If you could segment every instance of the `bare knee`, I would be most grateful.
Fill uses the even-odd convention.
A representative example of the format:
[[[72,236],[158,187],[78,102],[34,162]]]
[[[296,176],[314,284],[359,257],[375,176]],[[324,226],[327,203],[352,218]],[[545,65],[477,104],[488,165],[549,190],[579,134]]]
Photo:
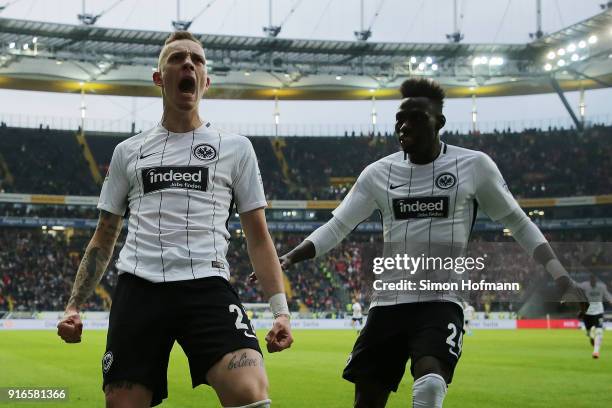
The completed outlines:
[[[147,388],[142,385],[126,381],[118,381],[106,385],[104,389],[105,394],[106,408],[146,408],[150,407],[152,398],[152,392]]]
[[[354,408],[384,408],[388,399],[390,391],[378,384],[358,383],[355,387],[355,395]]]
[[[248,378],[244,377],[234,383],[232,387],[235,394],[226,397],[223,405],[228,407],[233,406],[241,406],[250,404],[256,402],[266,400],[268,397],[268,390],[269,388],[267,378],[264,376],[256,376]]]

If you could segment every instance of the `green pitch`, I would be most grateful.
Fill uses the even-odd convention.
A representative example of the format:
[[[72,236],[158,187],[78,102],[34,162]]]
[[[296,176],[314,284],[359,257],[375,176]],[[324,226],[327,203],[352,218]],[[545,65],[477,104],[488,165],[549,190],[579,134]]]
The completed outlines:
[[[520,331],[480,331],[464,338],[464,352],[445,402],[445,408],[462,407],[548,407],[595,408],[612,407],[612,336],[605,337],[600,360],[593,360],[586,336],[579,330],[524,330]],[[63,403],[0,403],[0,407],[103,407],[103,394],[100,388],[101,374],[101,357],[104,351],[105,331],[86,331],[83,343],[76,345],[62,344],[54,332],[46,331],[0,332],[0,387],[14,386],[25,387],[69,387],[70,401]],[[353,386],[339,377],[356,336],[354,331],[295,331],[295,344],[289,351],[265,356],[271,385],[270,392],[274,407],[298,408],[303,407],[344,408],[352,406]],[[210,388],[203,386],[191,390],[187,361],[179,346],[175,344],[169,368],[169,397],[161,407],[219,407],[217,400]],[[390,397],[388,407],[409,407],[412,379],[408,374],[404,379],[397,393]]]

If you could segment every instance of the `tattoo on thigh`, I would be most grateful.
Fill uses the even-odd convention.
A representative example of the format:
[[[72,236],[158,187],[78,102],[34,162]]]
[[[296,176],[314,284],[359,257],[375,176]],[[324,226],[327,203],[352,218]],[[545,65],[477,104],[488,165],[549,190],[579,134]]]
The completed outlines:
[[[246,367],[256,367],[261,365],[261,359],[257,358],[252,358],[248,357],[246,353],[242,353],[238,359],[237,354],[233,355],[228,365],[228,370]]]

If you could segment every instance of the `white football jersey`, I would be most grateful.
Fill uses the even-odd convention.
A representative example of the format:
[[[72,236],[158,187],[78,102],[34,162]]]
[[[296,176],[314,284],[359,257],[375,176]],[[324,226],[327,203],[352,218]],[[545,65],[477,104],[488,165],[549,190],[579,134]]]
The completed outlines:
[[[230,270],[226,258],[229,236],[227,225],[234,203],[239,214],[267,206],[254,148],[246,137],[224,132],[206,123],[197,129],[186,133],[171,133],[160,125],[121,142],[115,149],[101,192],[97,208],[122,216],[129,210],[128,233],[117,263],[119,273],[131,273],[153,282],[175,281],[217,276],[229,279]]]
[[[352,306],[352,317],[355,318],[361,318],[363,317],[362,312],[362,307],[359,302],[355,302]]]
[[[431,163],[423,165],[414,164],[400,151],[385,157],[367,166],[358,178],[352,189],[333,213],[341,222],[352,229],[371,215],[374,210],[381,211],[386,257],[392,257],[399,252],[415,257],[424,256],[459,257],[464,255],[479,207],[483,209],[493,221],[497,221],[520,207],[508,189],[503,178],[494,162],[485,153],[442,143],[440,155]],[[373,290],[371,307],[423,301],[435,301],[446,300],[461,303],[456,293],[439,293],[416,291],[389,291]],[[384,272],[385,282],[400,282],[410,277],[408,272],[400,270]]]
[[[604,313],[604,309],[603,302],[604,298],[607,302],[612,302],[612,295],[608,291],[606,285],[602,282],[597,282],[594,288],[591,284],[589,280],[578,284],[578,286],[584,290],[586,295],[589,302],[589,307],[586,313],[588,315],[599,315]]]

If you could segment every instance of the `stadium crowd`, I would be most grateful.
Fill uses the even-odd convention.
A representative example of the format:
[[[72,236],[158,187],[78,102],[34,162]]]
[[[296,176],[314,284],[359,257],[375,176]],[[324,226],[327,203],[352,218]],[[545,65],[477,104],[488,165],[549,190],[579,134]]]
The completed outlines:
[[[80,230],[70,237],[60,230],[49,233],[35,228],[1,228],[0,233],[0,311],[15,310],[34,311],[61,310],[67,301],[83,249],[89,238],[90,230]],[[348,311],[346,306],[354,298],[366,302],[371,290],[373,253],[380,248],[380,236],[361,233],[354,233],[326,256],[294,265],[285,272],[291,293],[290,308],[295,311],[324,313],[328,316],[340,316]],[[545,276],[544,272],[533,263],[517,244],[494,248],[494,245],[512,240],[499,234],[478,234],[470,250],[474,253],[495,252],[495,261],[484,272],[468,277],[474,280],[486,279],[502,282],[519,282],[526,287]],[[578,280],[586,280],[587,269],[595,265],[612,265],[612,253],[611,248],[612,230],[581,230],[546,234],[553,241],[566,240],[557,250],[563,263],[574,273],[579,273]],[[258,285],[248,283],[248,276],[253,271],[246,250],[246,241],[241,235],[231,238],[228,259],[231,269],[231,282],[244,303],[263,303],[265,299]],[[83,309],[92,311],[108,310],[108,296],[113,293],[118,274],[114,263],[125,238],[123,233],[117,244],[113,259],[101,283],[102,291],[93,295]],[[503,292],[492,298],[474,294],[471,301],[478,306],[487,303],[492,304],[492,310],[507,310],[508,304],[517,302],[517,295]],[[304,234],[275,232],[272,236],[279,254],[285,253],[304,239]],[[576,244],[579,239],[589,241]],[[596,239],[605,244],[596,244]]]
[[[494,159],[503,173],[511,191],[519,198],[609,194],[612,183],[612,126],[592,126],[581,133],[574,130],[558,129],[537,130],[529,129],[518,132],[504,131],[487,134],[473,134],[465,135],[446,133],[442,135],[442,140],[450,144],[484,151]],[[251,137],[259,162],[268,199],[340,199],[346,194],[352,182],[368,164],[398,150],[397,139],[390,135],[365,136],[349,134],[339,137],[286,137],[275,154],[273,147],[274,138]],[[0,128],[0,151],[15,182],[11,184],[4,181],[2,188],[7,192],[82,195],[98,195],[99,187],[94,183],[73,132],[35,129]],[[93,134],[86,137],[90,148],[103,174],[108,167],[114,146],[125,139],[125,135],[107,135]],[[282,152],[286,168],[281,163],[277,152]]]

